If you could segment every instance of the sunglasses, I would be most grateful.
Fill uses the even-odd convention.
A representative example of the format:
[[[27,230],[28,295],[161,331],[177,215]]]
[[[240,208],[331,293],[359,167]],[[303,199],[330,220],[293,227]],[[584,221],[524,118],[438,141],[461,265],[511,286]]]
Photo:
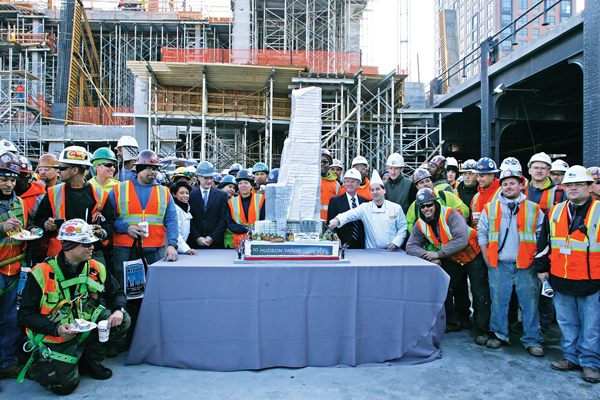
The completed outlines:
[[[82,247],[87,248],[89,248],[93,246],[93,243],[80,243]]]
[[[114,163],[104,162],[106,163],[102,163],[100,164],[107,168],[114,168],[115,166],[115,164]]]
[[[596,183],[594,184],[600,185],[600,180],[597,180],[593,182]]]
[[[59,171],[66,171],[66,170],[74,167],[70,166],[62,166],[60,165],[56,167]]]
[[[145,170],[155,171],[159,171],[160,169],[160,167],[156,166],[146,166]]]
[[[435,202],[429,202],[431,203],[426,203],[419,205],[420,209],[424,209],[433,207],[435,204]]]

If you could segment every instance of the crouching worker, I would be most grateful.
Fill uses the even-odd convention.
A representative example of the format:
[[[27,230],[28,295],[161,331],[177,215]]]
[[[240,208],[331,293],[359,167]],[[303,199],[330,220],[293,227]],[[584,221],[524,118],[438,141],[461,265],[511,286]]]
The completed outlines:
[[[58,237],[63,248],[56,257],[50,258],[34,267],[28,277],[23,292],[18,318],[20,325],[24,326],[29,340],[23,348],[32,354],[18,380],[22,381],[27,371],[30,378],[57,394],[68,395],[78,387],[80,373],[89,375],[94,379],[109,379],[113,372],[100,364],[105,359],[107,347],[124,339],[130,324],[130,316],[125,312],[126,298],[116,279],[108,272],[104,265],[91,259],[94,247],[93,243],[99,240],[94,234],[91,226],[80,219],[72,219],[61,226]],[[90,329],[88,322],[98,323],[106,319],[110,329],[108,342],[99,342],[98,329]],[[80,359],[75,355],[79,345],[85,346]]]

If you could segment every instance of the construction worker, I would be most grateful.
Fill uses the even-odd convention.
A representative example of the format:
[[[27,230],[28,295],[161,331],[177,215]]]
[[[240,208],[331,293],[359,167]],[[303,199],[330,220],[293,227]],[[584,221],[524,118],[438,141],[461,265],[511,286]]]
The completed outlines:
[[[370,182],[367,176],[369,169],[368,162],[365,157],[357,156],[352,160],[351,168],[355,168],[357,170],[361,173],[362,179],[361,183],[357,191],[357,194],[369,200],[372,200],[371,195],[370,186]]]
[[[277,168],[270,171],[269,176],[266,183],[269,184],[273,184],[278,183],[278,178],[280,170]]]
[[[19,152],[15,145],[11,141],[5,140],[0,140],[0,152],[2,152],[8,151],[18,156]]]
[[[406,248],[408,254],[422,258],[441,266],[450,277],[449,291],[453,289],[468,275],[470,281],[476,315],[475,326],[477,331],[476,344],[485,345],[490,338],[489,328],[490,314],[490,300],[487,269],[483,260],[475,231],[467,225],[463,216],[453,208],[442,206],[434,190],[430,188],[422,188],[417,194],[416,202],[420,210],[420,215],[410,236]],[[452,307],[451,301],[447,300],[446,305],[447,309]],[[438,193],[449,194],[441,189]]]
[[[17,365],[16,353],[20,331],[17,327],[17,288],[20,276],[21,266],[25,266],[25,255],[23,251],[24,242],[14,240],[8,235],[12,232],[17,233],[23,229],[30,230],[34,235],[35,229],[24,201],[15,195],[14,189],[20,168],[20,162],[16,155],[10,152],[4,151],[0,155],[0,379],[5,378],[16,379],[20,373],[21,367]]]
[[[190,183],[191,179],[191,177],[188,172],[186,168],[186,167],[181,166],[181,167],[176,168],[172,177],[172,184],[173,184],[181,180],[183,180],[189,183]]]
[[[475,172],[478,185],[478,192],[473,198],[471,204],[471,226],[476,229],[481,214],[486,204],[494,200],[497,200],[501,193],[500,181],[496,178],[495,173],[499,172],[495,162],[491,158],[485,157],[481,157],[477,162],[475,166]]]
[[[109,148],[100,148],[94,152],[91,160],[95,174],[95,176],[89,180],[89,183],[107,192],[109,192],[114,186],[119,184],[119,181],[113,178],[117,166],[118,160],[113,151]]]
[[[334,172],[337,176],[337,180],[340,184],[344,183],[341,181],[343,180],[342,176],[344,169],[343,165],[341,161],[337,159],[333,159],[331,164],[330,167],[330,171]]]
[[[38,206],[46,194],[46,190],[43,185],[36,182],[30,182],[33,174],[33,168],[31,163],[25,156],[18,156],[20,163],[20,169],[15,188],[15,192],[25,203],[31,216],[35,216]]]
[[[124,287],[124,279],[123,262],[137,259],[141,256],[131,250],[135,240],[141,241],[145,259],[151,264],[162,259],[169,261],[175,261],[179,258],[177,253],[179,232],[177,211],[168,188],[159,184],[156,179],[160,166],[157,154],[151,150],[143,150],[139,154],[134,166],[136,175],[135,179],[122,182],[113,188],[109,195],[112,204],[116,212],[117,217],[114,223],[113,246],[113,259],[115,276],[120,286]],[[142,222],[148,222],[148,230],[137,225]],[[165,237],[168,244],[165,249]]]
[[[227,195],[227,199],[228,201],[237,195],[238,189],[236,179],[231,175],[224,176],[219,185],[218,189],[223,190]],[[223,238],[224,246],[226,248],[233,249],[233,234],[228,227],[225,230]],[[276,170],[278,173],[278,169],[271,171],[269,176],[273,175]],[[229,209],[225,210],[229,212]]]
[[[600,200],[600,168],[598,167],[591,167],[587,169],[590,173],[594,182],[591,184],[592,190],[591,196],[596,200]]]
[[[541,233],[537,245],[537,253],[534,266],[541,282],[548,280],[554,291],[554,300],[557,321],[562,333],[561,344],[564,359],[552,362],[551,367],[559,371],[567,371],[583,368],[582,378],[589,383],[600,383],[600,309],[598,280],[600,280],[600,244],[598,226],[600,219],[600,203],[591,197],[591,185],[593,179],[589,171],[582,166],[574,165],[567,170],[562,184],[566,190],[568,200],[551,207],[544,219]]]
[[[432,181],[430,172],[426,169],[417,169],[413,174],[412,178],[415,185],[418,190],[425,188],[433,189],[439,199],[441,205],[455,209],[463,215],[467,220],[469,217],[469,208],[454,194],[445,190],[443,185],[438,185],[438,190],[435,189]],[[419,209],[414,201],[410,206],[406,215],[408,226],[408,231],[412,233],[412,229],[419,216]]]
[[[237,163],[233,163],[235,164],[232,164],[228,171],[229,175],[236,177],[238,173],[242,168],[241,164]]]
[[[389,175],[389,179],[383,183],[386,190],[385,196],[387,200],[391,201],[401,206],[405,214],[407,213],[410,206],[415,199],[417,191],[416,187],[412,181],[404,176],[403,172],[406,165],[402,156],[398,153],[394,153],[388,157],[386,164]]]
[[[452,188],[456,195],[456,190],[458,185],[459,169],[458,161],[453,157],[447,157],[446,162],[446,166],[447,182]]]
[[[45,186],[46,190],[47,189],[54,186],[58,183],[59,176],[57,168],[59,164],[58,159],[55,155],[50,153],[46,153],[41,156],[38,161],[38,165],[37,169],[40,179],[36,182]]]
[[[554,161],[551,165],[550,172],[550,176],[552,180],[557,185],[561,185],[563,179],[566,171],[570,166],[564,161],[559,159]]]
[[[228,201],[229,210],[226,214],[227,226],[233,234],[233,244],[234,248],[238,248],[241,240],[245,239],[248,231],[256,221],[265,219],[264,196],[260,194],[252,194],[252,186],[254,179],[250,170],[243,169],[237,175],[236,180],[239,190],[239,196],[233,198]]]
[[[264,196],[264,190],[268,176],[270,171],[266,164],[260,162],[253,165],[252,172],[254,176],[254,186],[256,193],[263,194]]]
[[[322,220],[327,220],[328,208],[330,199],[340,194],[341,185],[337,180],[337,175],[333,172],[329,170],[332,160],[330,153],[327,149],[322,149],[321,154],[321,173],[320,196],[321,205],[320,216]]]
[[[461,171],[462,181],[456,186],[456,194],[463,202],[466,206],[467,205],[470,209],[472,200],[477,193],[478,183],[474,172],[476,167],[476,161],[473,159],[467,159],[461,166],[460,173]],[[469,216],[468,222],[470,222],[470,218]]]
[[[519,171],[505,170],[499,175],[502,193],[497,199],[486,204],[479,221],[477,231],[478,239],[488,271],[490,291],[492,302],[491,308],[490,329],[494,336],[485,344],[489,348],[496,349],[509,342],[509,306],[514,285],[520,307],[524,334],[521,339],[524,346],[531,355],[540,357],[544,355],[540,330],[538,307],[540,292],[540,286],[535,269],[531,268],[536,254],[536,242],[541,230],[544,216],[537,204],[528,200],[520,191],[523,179]]]
[[[112,233],[115,220],[115,212],[112,204],[107,201],[108,193],[101,189],[91,185],[84,178],[86,170],[91,166],[89,153],[83,148],[78,146],[71,146],[64,149],[59,156],[59,170],[62,183],[47,189],[47,194],[41,202],[34,218],[36,225],[44,228],[44,235],[51,238],[48,247],[47,256],[56,256],[61,248],[60,243],[56,238],[60,224],[66,220],[79,218],[92,225],[96,236],[103,240],[108,239]],[[97,261],[105,263],[102,251],[98,247],[92,257]]]
[[[216,189],[220,188],[219,187],[220,182],[222,181],[223,177],[221,174],[217,173],[213,176],[213,181],[212,186]]]
[[[130,136],[122,136],[119,140],[116,147],[116,153],[119,163],[119,168],[116,177],[120,182],[135,179],[135,172],[134,165],[138,157],[139,147],[136,139]]]
[[[546,153],[542,152],[532,156],[528,163],[529,172],[531,179],[527,185],[524,192],[528,199],[539,204],[543,212],[546,213],[550,207],[566,200],[566,195],[563,189],[556,184],[553,180],[549,178],[552,161]]]
[[[519,172],[519,174],[521,174],[523,182],[521,190],[523,193],[528,182],[526,178],[523,175],[522,167],[519,161],[519,160],[514,157],[506,157],[502,162],[500,166],[500,172],[504,171],[505,170],[510,170]]]
[[[186,167],[186,171],[187,175],[190,179],[189,184],[194,188],[198,186],[198,179],[196,173],[196,167],[192,165],[190,165]]]
[[[22,84],[18,84],[16,90],[16,99],[18,103],[25,103],[25,89],[23,85]]]
[[[449,192],[454,193],[454,189],[448,182],[446,172],[446,166],[447,162],[445,157],[440,155],[433,157],[431,161],[427,163],[427,168],[431,175],[431,179],[433,183],[434,189],[437,193],[440,190],[448,191]]]
[[[116,280],[102,264],[91,259],[94,245],[98,240],[91,226],[79,218],[65,222],[61,227],[58,236],[62,248],[58,255],[35,266],[29,274],[23,290],[18,323],[24,326],[29,340],[23,348],[32,354],[27,365],[18,380],[23,380],[26,370],[29,377],[56,394],[67,395],[76,389],[80,381],[79,376],[85,374],[94,379],[104,380],[112,377],[112,371],[101,364],[106,355],[107,348],[122,341],[130,325],[130,318],[126,310],[126,297]],[[110,331],[108,341],[100,342],[98,330],[91,328],[87,331],[85,324],[96,323],[106,321]],[[79,345],[85,345],[81,358],[77,358],[77,350]]]

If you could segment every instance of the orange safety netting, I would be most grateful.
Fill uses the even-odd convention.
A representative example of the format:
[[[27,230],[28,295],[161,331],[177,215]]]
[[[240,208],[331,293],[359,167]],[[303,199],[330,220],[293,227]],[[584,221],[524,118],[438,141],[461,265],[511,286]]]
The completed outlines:
[[[328,73],[351,74],[357,71],[361,66],[361,52],[296,51],[258,50],[199,49],[162,48],[162,62],[185,62],[216,63],[248,65],[288,66],[309,67],[313,73]],[[378,68],[362,66],[364,74],[378,74]]]
[[[111,114],[116,112],[123,113],[133,113],[133,107],[73,107],[73,125],[85,124],[108,125],[134,125],[134,117],[116,117]]]

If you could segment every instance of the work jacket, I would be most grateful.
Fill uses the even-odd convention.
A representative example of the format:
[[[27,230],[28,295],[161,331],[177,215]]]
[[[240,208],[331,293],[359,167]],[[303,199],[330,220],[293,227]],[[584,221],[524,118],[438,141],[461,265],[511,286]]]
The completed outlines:
[[[0,274],[11,276],[20,273],[21,267],[25,265],[24,258],[21,254],[23,253],[24,244],[26,242],[14,240],[8,235],[13,233],[7,233],[2,231],[0,234]],[[13,192],[12,207],[11,211],[0,214],[0,223],[12,218],[16,218],[22,223],[23,229],[26,229],[28,224],[28,212],[24,201]],[[15,259],[12,261],[8,260]]]
[[[322,220],[327,220],[327,215],[329,203],[331,199],[339,194],[341,188],[339,183],[336,179],[337,175],[331,171],[329,171],[327,177],[321,177],[321,184],[320,193],[321,205],[320,216]]]
[[[239,225],[249,226],[254,224],[260,217],[260,211],[264,204],[264,196],[259,194],[252,194],[250,204],[248,210],[248,215],[245,214],[242,203],[242,196],[233,197],[228,202],[232,220]],[[246,238],[246,233],[240,234],[233,233],[233,244],[234,248],[238,248],[241,240]]]

